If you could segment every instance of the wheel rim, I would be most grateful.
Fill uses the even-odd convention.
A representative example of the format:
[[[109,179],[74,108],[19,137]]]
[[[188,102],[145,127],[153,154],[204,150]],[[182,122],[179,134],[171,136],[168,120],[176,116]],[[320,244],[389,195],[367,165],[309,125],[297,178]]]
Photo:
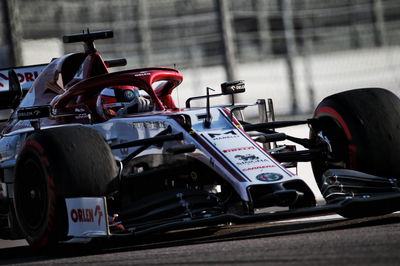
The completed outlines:
[[[315,132],[312,136],[313,139],[320,138],[323,136],[326,140],[319,140],[322,142],[328,142],[332,149],[331,151],[327,152],[326,156],[322,159],[316,160],[312,162],[312,167],[318,184],[321,185],[321,181],[320,179],[325,171],[330,168],[344,168],[348,167],[349,158],[348,141],[345,134],[343,130],[333,119],[325,117],[319,118],[320,119],[322,127]],[[319,133],[321,136],[318,136]]]
[[[46,217],[48,210],[48,199],[47,184],[44,171],[40,164],[36,160],[28,159],[23,165],[21,173],[19,177],[18,190],[16,196],[18,200],[18,212],[22,221],[23,226],[27,233],[40,230]]]

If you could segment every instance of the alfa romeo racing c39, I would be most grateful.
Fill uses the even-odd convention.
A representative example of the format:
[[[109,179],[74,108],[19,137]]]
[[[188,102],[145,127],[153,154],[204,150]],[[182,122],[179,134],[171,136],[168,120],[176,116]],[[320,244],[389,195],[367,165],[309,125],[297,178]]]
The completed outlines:
[[[275,121],[272,101],[261,99],[249,104],[237,104],[237,94],[245,92],[244,81],[222,82],[220,94],[207,88],[205,95],[188,98],[183,108],[174,103],[173,91],[184,80],[177,69],[156,67],[109,72],[109,67],[125,65],[125,60],[104,60],[94,46],[94,40],[113,37],[112,31],[75,34],[64,36],[64,43],[83,42],[85,50],[55,59],[48,64],[0,70],[0,107],[5,114],[0,142],[0,234],[2,238],[26,238],[31,246],[42,247],[64,242],[85,241],[89,239],[142,235],[199,226],[265,221],[335,212],[347,218],[386,214],[400,209],[400,196],[398,182],[400,175],[400,165],[397,161],[400,154],[400,101],[391,91],[378,88],[355,89],[328,96],[318,105],[312,118],[305,120]],[[326,203],[317,205],[314,193],[302,178],[293,173],[298,162],[311,162],[315,179]],[[282,133],[277,129],[297,125],[309,125],[310,138],[299,138]],[[249,107],[258,109],[258,123],[246,121],[243,114]],[[229,99],[226,104],[212,105],[211,101],[217,97]],[[295,150],[292,145],[284,145],[281,141],[289,141],[303,146],[304,150]],[[271,207],[280,207],[280,211],[270,211]],[[23,77],[29,82],[21,83]]]

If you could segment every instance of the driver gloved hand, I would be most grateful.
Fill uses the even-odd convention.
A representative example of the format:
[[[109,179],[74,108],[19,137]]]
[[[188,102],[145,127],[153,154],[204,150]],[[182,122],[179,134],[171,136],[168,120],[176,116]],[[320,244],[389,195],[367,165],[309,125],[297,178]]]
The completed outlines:
[[[150,111],[151,109],[151,104],[150,100],[143,97],[135,97],[134,99],[123,108],[118,111],[118,115],[130,114],[134,113]]]

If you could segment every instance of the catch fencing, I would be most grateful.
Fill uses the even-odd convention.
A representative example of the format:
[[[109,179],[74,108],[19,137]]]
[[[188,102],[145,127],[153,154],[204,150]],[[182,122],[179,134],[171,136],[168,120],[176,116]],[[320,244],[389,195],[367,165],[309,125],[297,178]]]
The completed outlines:
[[[373,86],[386,87],[400,95],[400,2],[396,0],[201,0],[68,0],[4,0],[0,5],[2,12],[0,16],[0,68],[23,63],[23,49],[21,43],[33,39],[59,38],[64,34],[80,32],[88,28],[93,31],[113,28],[115,35],[114,40],[98,41],[96,45],[106,58],[124,57],[128,59],[128,67],[161,66],[179,68],[185,75],[185,81],[176,98],[203,94],[207,85],[216,86],[225,80],[246,79],[249,94],[240,99],[247,101],[254,96],[278,98],[277,111],[283,114],[309,113],[318,101],[330,93],[357,87]],[[78,45],[63,45],[64,52],[72,52],[81,49]]]

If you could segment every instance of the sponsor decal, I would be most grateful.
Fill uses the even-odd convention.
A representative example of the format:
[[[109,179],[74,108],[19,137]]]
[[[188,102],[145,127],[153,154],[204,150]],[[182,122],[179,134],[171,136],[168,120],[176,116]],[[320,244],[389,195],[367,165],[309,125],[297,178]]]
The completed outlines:
[[[253,154],[248,154],[242,155],[238,154],[233,157],[239,161],[239,162],[236,163],[238,166],[248,164],[256,164],[269,162],[269,160],[265,158],[261,159],[257,156]]]
[[[90,223],[94,222],[96,217],[99,217],[95,220],[97,220],[97,223],[100,227],[102,221],[103,213],[101,209],[100,205],[96,205],[95,209],[90,208],[80,209],[72,209],[70,212],[71,220],[76,223],[83,223],[87,222]]]
[[[239,137],[235,131],[233,130],[231,130],[226,132],[220,133],[208,133],[209,136],[214,140],[225,140],[234,138],[238,138]]]
[[[250,182],[260,182],[257,178],[258,175],[264,172],[273,172],[281,174],[283,179],[284,178],[292,175],[286,171],[276,162],[271,158],[259,147],[254,143],[240,131],[236,129],[227,128],[224,130],[214,130],[210,132],[205,132],[200,135],[207,140],[212,146],[212,148],[220,152],[229,163],[234,171],[243,176]]]
[[[243,147],[228,149],[224,149],[223,151],[224,153],[235,152],[239,151],[252,150],[256,148],[253,146],[249,146],[251,147]]]
[[[145,128],[150,129],[156,129],[165,128],[167,127],[164,121],[154,121],[150,122],[135,122],[131,124],[132,127],[137,129],[141,129]]]
[[[256,178],[261,181],[270,182],[271,182],[277,181],[283,179],[283,175],[276,173],[264,173],[257,175]]]
[[[39,118],[48,117],[50,116],[51,108],[50,106],[46,105],[44,106],[39,106],[22,108],[17,111],[17,118],[20,120],[26,120]]]
[[[74,111],[77,113],[82,113],[86,112],[85,108],[80,108],[76,107]]]
[[[243,169],[241,170],[244,171],[250,171],[255,170],[269,168],[273,168],[277,166],[274,165],[262,165],[264,166],[259,166],[251,167]]]
[[[65,199],[67,208],[68,220],[68,235],[78,237],[89,237],[102,236],[109,235],[106,206],[105,198],[100,197],[96,198],[82,197],[84,198],[69,198]]]
[[[30,66],[17,68],[13,68],[16,74],[21,85],[22,90],[23,89],[29,89],[33,83],[38,77],[40,73],[47,65],[43,64],[43,65]],[[0,89],[8,89],[9,83],[8,70],[4,70],[0,71]]]
[[[39,73],[36,71],[32,72],[28,72],[20,73],[16,73],[18,77],[19,81],[21,84],[25,82],[33,82],[38,77]],[[10,80],[9,79],[8,75],[6,75],[2,73],[0,73],[0,79],[2,79],[6,81]],[[0,87],[4,87],[5,85],[4,83],[0,82]]]
[[[150,76],[151,74],[148,72],[140,72],[140,73],[133,75],[136,77],[146,76]]]
[[[91,114],[83,113],[81,114],[80,114],[76,116],[75,115],[75,119],[79,120],[86,119],[90,119],[91,116],[89,115]]]
[[[74,111],[79,114],[75,116],[75,119],[79,120],[82,119],[91,119],[91,115],[84,109],[86,108],[82,108],[77,107]]]
[[[248,161],[260,160],[258,159],[260,158],[252,154],[248,154],[246,155],[235,155],[235,158],[239,159],[239,160],[247,162]]]

